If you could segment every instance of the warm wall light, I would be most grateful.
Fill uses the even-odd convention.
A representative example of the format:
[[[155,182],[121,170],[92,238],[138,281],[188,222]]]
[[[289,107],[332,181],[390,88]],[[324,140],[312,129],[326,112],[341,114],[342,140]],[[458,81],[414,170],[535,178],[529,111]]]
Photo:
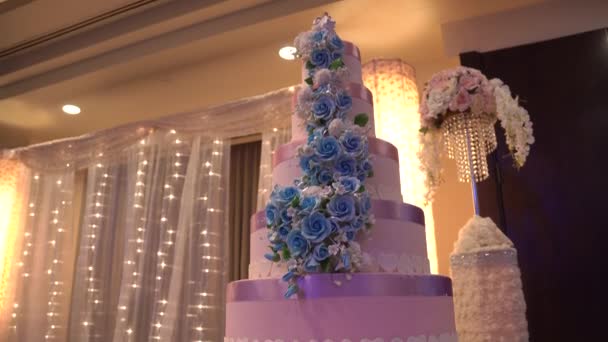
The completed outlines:
[[[19,234],[22,205],[24,189],[20,188],[20,182],[24,173],[24,169],[23,165],[13,160],[0,159],[0,325],[6,319],[13,306],[9,305],[12,293],[12,286],[15,286],[9,282],[13,267],[18,265],[16,258],[18,251],[16,247],[19,245]]]
[[[437,256],[433,214],[431,204],[425,206],[425,176],[419,167],[419,161],[417,154],[419,147],[418,135],[420,126],[418,110],[419,106],[419,97],[413,67],[398,59],[375,59],[363,65],[363,83],[372,91],[374,102],[374,116],[376,136],[391,143],[397,147],[399,152],[401,191],[405,202],[421,207],[425,214],[427,249],[431,272],[437,274]]]
[[[65,113],[71,115],[75,115],[80,114],[81,110],[78,106],[70,104],[67,104],[63,106],[62,109],[64,112]]]
[[[279,51],[279,56],[284,59],[287,60],[294,60],[295,58],[296,48],[292,46],[283,46]]]

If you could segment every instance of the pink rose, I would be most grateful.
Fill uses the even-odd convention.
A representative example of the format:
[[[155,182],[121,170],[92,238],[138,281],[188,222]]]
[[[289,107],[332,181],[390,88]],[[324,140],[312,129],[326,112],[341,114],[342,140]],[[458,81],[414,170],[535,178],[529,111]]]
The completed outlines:
[[[463,112],[465,111],[470,107],[471,103],[471,97],[468,92],[468,91],[463,88],[462,87],[454,99],[453,98],[449,105],[449,109],[452,111],[457,112]]]
[[[463,75],[460,79],[460,85],[466,89],[467,90],[472,90],[476,88],[480,85],[481,81],[480,79],[471,75]]]

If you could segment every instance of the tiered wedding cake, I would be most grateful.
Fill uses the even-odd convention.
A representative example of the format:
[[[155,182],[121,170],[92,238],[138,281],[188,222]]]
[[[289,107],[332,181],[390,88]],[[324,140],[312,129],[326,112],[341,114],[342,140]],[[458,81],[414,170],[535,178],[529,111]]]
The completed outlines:
[[[305,83],[295,99],[291,142],[280,147],[274,154],[273,182],[276,186],[265,211],[257,213],[251,219],[251,251],[249,279],[230,283],[227,290],[226,341],[301,341],[405,341],[436,342],[456,341],[450,278],[430,275],[426,249],[423,211],[402,201],[399,178],[398,153],[393,145],[374,137],[373,103],[370,91],[362,85],[360,54],[357,46],[340,40],[334,31],[334,23],[328,15],[316,19],[311,30],[300,35],[295,42],[303,61],[303,78]]]

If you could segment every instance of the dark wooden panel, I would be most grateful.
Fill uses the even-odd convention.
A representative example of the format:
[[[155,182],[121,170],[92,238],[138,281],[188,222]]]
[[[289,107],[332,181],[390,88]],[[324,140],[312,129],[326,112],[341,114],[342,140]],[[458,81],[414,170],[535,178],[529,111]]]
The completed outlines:
[[[502,129],[498,131],[499,147],[495,155],[491,156],[495,169],[490,179],[479,186],[482,215],[492,217],[515,243],[518,249],[524,289],[528,306],[528,317],[532,341],[583,341],[595,336],[603,336],[602,308],[603,286],[600,276],[606,275],[606,222],[605,207],[608,182],[606,178],[608,142],[608,35],[605,29],[549,41],[485,53],[469,53],[461,55],[463,65],[481,69],[487,76],[501,78],[521,100],[532,116],[536,139],[528,163],[521,171],[514,170],[504,142]]]

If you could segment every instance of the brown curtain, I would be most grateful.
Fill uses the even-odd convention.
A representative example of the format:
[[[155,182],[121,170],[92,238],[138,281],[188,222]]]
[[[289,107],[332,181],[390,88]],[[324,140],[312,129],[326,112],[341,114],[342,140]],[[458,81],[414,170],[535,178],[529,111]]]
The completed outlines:
[[[229,281],[244,279],[248,277],[249,254],[250,244],[250,218],[256,210],[260,166],[261,144],[260,140],[253,142],[231,145],[230,160],[229,213]]]

